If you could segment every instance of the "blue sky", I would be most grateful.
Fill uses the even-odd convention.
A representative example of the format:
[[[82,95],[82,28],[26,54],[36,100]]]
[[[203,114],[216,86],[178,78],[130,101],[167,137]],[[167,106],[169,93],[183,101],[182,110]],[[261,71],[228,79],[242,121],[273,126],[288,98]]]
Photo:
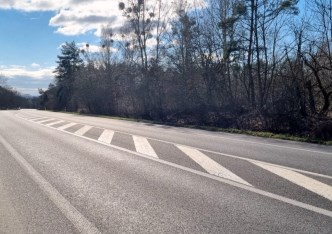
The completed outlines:
[[[57,56],[60,52],[59,48],[65,42],[75,41],[77,45],[83,47],[86,43],[90,43],[90,49],[99,49],[99,35],[103,26],[111,25],[112,28],[117,28],[123,24],[124,18],[118,8],[118,4],[120,0],[0,0],[0,75],[6,77],[8,84],[23,94],[38,95],[38,88],[46,89],[49,83],[53,81],[53,71],[56,65]],[[188,0],[187,2],[197,1],[201,0]],[[165,0],[164,4],[172,2]]]
[[[75,41],[79,46],[87,43],[97,46],[99,45],[99,39],[98,34],[102,26],[111,23],[117,25],[121,24],[122,18],[118,9],[118,1],[102,0],[89,1],[85,0],[0,0],[0,74],[6,78],[7,84],[24,94],[38,95],[38,88],[47,88],[49,83],[53,81],[53,76],[52,72],[56,65],[57,56],[60,52],[59,47],[65,42]]]

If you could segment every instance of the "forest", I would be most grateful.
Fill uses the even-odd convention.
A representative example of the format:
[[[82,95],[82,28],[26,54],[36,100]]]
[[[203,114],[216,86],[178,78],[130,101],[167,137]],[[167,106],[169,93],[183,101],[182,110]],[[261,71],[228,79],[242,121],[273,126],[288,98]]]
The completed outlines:
[[[89,44],[80,47],[74,42],[64,42],[57,58],[57,66],[54,72],[54,82],[45,90],[39,90],[40,95],[39,100],[41,109],[126,117],[150,120],[182,126],[189,125],[210,126],[302,135],[324,139],[332,139],[332,12],[331,1],[327,0],[300,1],[296,0],[212,0],[188,2],[184,1],[171,2],[164,0],[128,0],[119,3],[118,10],[122,12],[124,23],[120,28],[105,24],[100,34],[100,45],[96,46]]]
[[[25,108],[37,108],[39,105],[38,101],[39,101],[37,97],[24,96],[14,89],[7,84],[7,80],[4,76],[0,75],[0,110],[14,109]]]

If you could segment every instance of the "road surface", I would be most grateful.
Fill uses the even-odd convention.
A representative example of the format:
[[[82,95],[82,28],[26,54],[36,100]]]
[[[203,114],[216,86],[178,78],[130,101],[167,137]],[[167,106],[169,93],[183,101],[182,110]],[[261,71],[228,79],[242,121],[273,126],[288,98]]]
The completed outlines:
[[[332,233],[332,147],[230,134],[125,121],[35,110],[21,110],[17,111],[0,111],[0,233]]]

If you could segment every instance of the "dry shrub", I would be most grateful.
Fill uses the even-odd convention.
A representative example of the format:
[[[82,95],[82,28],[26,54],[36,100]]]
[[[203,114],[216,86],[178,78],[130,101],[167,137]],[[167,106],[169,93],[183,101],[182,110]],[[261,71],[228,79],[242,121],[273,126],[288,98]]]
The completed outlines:
[[[332,140],[332,121],[328,121],[328,120],[326,121],[319,121],[315,123],[313,128],[310,132],[310,137],[317,138],[325,140]]]

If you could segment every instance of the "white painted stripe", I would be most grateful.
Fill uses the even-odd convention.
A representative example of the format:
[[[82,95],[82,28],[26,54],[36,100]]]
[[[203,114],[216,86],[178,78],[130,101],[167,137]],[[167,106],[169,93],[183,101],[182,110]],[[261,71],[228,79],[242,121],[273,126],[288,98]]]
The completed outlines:
[[[179,149],[192,159],[197,163],[209,173],[220,177],[234,181],[240,183],[250,186],[252,186],[252,185],[222,166],[201,152],[193,148],[188,147],[180,145],[176,145]]]
[[[114,131],[108,130],[104,130],[98,139],[98,141],[99,141],[110,144],[112,140],[114,135]]]
[[[24,157],[17,152],[1,135],[0,138],[0,142],[8,151],[12,156],[19,164],[23,169],[33,180],[48,197],[58,208],[71,222],[77,229],[80,233],[93,234],[97,234],[101,233],[96,227],[93,223],[92,223],[85,217],[64,197],[39,173],[24,159]]]
[[[195,147],[195,149],[199,150],[200,151],[216,154],[228,157],[242,160],[252,162],[259,162],[264,163],[269,165],[273,165],[279,167],[289,169],[293,171],[297,171],[298,172],[316,176],[325,178],[332,179],[332,176],[322,174],[308,171],[298,169],[284,166],[278,165],[260,161],[247,158],[235,155],[227,154],[209,150]],[[151,138],[147,138],[147,139],[156,141],[164,143],[176,145],[176,143],[174,142],[157,139]],[[128,134],[128,133],[117,131],[118,132],[126,134]]]
[[[75,132],[75,134],[79,135],[83,135],[93,127],[91,126],[85,125],[87,126],[84,126]]]
[[[29,115],[24,115],[26,114],[22,115],[24,114],[18,114],[20,115],[16,115],[23,118],[31,119],[32,118],[37,118],[41,116]]]
[[[316,173],[308,171],[297,169],[289,167],[282,166],[274,164],[263,162],[255,160],[249,160],[249,159],[246,161],[254,163],[255,162],[261,163],[267,165],[274,166],[276,167],[285,169],[293,171],[298,172],[305,174],[312,175],[324,178],[332,179],[332,176],[322,174],[318,173]]]
[[[269,165],[255,162],[254,164],[260,167],[281,177],[306,189],[332,201],[332,187],[321,182],[293,171],[278,167],[276,167]]]
[[[234,141],[243,142],[252,144],[263,145],[281,148],[296,150],[307,152],[322,154],[328,155],[332,155],[332,153],[328,152],[321,151],[308,149],[304,149],[302,148],[289,146],[279,145],[272,143],[266,143],[255,141],[245,140],[233,138],[232,137],[222,136],[226,134],[224,133],[222,132],[220,132],[214,133],[218,138],[222,138]],[[211,136],[211,134],[206,134],[198,133],[202,131],[200,130],[192,130],[195,131],[190,134],[206,136]],[[126,134],[130,134],[128,132],[124,132],[116,131],[118,132]],[[36,112],[34,111],[32,112],[28,112],[32,114]],[[289,141],[285,140],[283,140],[287,143]],[[231,134],[227,134],[228,135],[233,135]],[[152,138],[148,138],[146,139],[150,139]],[[175,142],[171,142],[169,143],[173,143]]]
[[[17,115],[20,117],[26,119],[37,118],[37,116],[25,115],[19,114],[21,115]]]
[[[39,120],[46,119],[46,117],[33,117],[35,118],[30,118],[27,120],[34,121],[35,122]]]
[[[255,141],[238,139],[224,136],[220,135],[225,133],[221,132],[218,132],[214,134],[218,134],[217,136],[218,138],[222,138],[233,141],[243,142],[252,144],[257,145],[262,145],[280,148],[295,150],[307,152],[315,153],[319,154],[332,155],[332,153],[321,151],[314,150],[301,148],[297,147],[287,146],[283,145],[279,145],[272,143],[266,143]],[[279,141],[284,141],[285,143],[289,142],[292,143],[296,143],[296,142],[288,140],[281,140]],[[211,135],[206,134],[202,134],[199,133],[194,135],[211,136]],[[236,135],[230,133],[227,135]],[[248,136],[252,138],[256,138],[258,137],[254,137]],[[273,139],[269,139],[272,141],[273,141]]]
[[[148,155],[153,157],[158,158],[158,157],[154,150],[146,138],[138,136],[133,136],[133,138],[135,146],[137,152]]]
[[[33,117],[29,116],[28,118],[28,116],[24,117],[21,116],[21,118],[28,120],[33,119],[38,117]]]
[[[243,189],[243,190],[253,192],[251,193],[259,194],[263,196],[268,197],[275,200],[301,208],[332,218],[332,211],[327,210],[307,204],[288,198],[259,189],[239,183],[213,175],[209,174],[189,168],[157,158],[151,157],[146,155],[113,145],[106,143],[90,138],[83,136],[78,136],[78,137],[97,143],[102,144],[111,148],[131,154],[144,158],[155,161],[164,165],[168,165],[168,166],[182,170],[197,175],[217,181],[221,182],[228,185]],[[67,135],[77,136],[70,132],[64,131]],[[46,126],[48,125],[43,125]]]
[[[37,118],[33,117],[35,118],[29,118],[26,120],[30,121],[39,120],[42,118]]]
[[[22,119],[28,120],[31,121],[34,119],[41,119],[45,117],[30,116],[29,116],[15,115],[18,117]]]
[[[36,122],[42,124],[42,123],[54,120],[53,118],[44,120],[40,121],[38,121]]]
[[[316,176],[324,178],[332,179],[332,176],[322,174],[304,170],[288,167],[280,165],[273,164],[265,162],[262,162],[268,165],[271,165],[283,168],[288,169],[302,173]],[[250,162],[261,162],[261,161],[251,159],[235,155],[234,155],[223,153],[218,152],[196,147],[195,149],[205,152],[207,152],[224,156],[228,157],[242,160]],[[165,143],[172,144],[177,144],[174,142],[157,139],[147,137],[148,140],[152,140]],[[117,131],[117,132],[125,134],[130,134],[127,132]]]
[[[60,121],[53,122],[45,125],[47,126],[51,126],[61,123],[66,122],[62,120],[58,120]]]
[[[73,126],[77,124],[75,123],[71,123],[67,124],[63,126],[57,128],[57,129],[62,130],[64,130]]]

